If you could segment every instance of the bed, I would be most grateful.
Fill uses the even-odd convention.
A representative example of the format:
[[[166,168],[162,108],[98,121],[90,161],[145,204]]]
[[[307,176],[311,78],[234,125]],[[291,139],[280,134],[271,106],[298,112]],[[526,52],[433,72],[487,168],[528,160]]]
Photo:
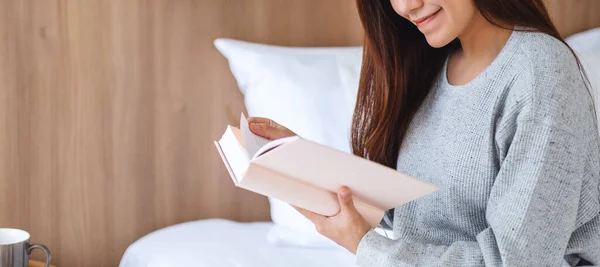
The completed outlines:
[[[340,248],[320,249],[275,246],[268,243],[266,237],[273,224],[272,222],[264,222],[242,223],[219,219],[211,219],[184,223],[168,227],[149,234],[132,244],[127,250],[121,262],[119,267],[183,267],[187,266],[204,267],[278,267],[282,266],[291,267],[328,266],[349,267],[356,266],[354,255]]]

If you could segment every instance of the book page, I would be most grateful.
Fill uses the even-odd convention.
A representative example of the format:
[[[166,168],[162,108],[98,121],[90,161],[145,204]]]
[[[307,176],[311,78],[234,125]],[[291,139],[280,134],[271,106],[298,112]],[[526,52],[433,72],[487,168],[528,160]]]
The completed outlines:
[[[251,132],[248,121],[247,121],[246,117],[242,112],[240,122],[240,129],[243,141],[243,145],[248,154],[248,157],[251,158],[255,155],[258,150],[265,145],[270,142],[269,140],[261,137]]]
[[[236,183],[240,182],[244,176],[249,164],[249,158],[247,153],[242,146],[241,142],[240,130],[234,127],[228,126],[226,130],[221,139],[217,142],[219,151],[226,166],[230,172],[233,178]]]
[[[294,141],[294,140],[300,138],[297,136],[289,136],[291,137],[286,137],[275,140],[268,143],[262,146],[254,155],[251,159],[251,160],[255,159],[264,154],[286,143]]]

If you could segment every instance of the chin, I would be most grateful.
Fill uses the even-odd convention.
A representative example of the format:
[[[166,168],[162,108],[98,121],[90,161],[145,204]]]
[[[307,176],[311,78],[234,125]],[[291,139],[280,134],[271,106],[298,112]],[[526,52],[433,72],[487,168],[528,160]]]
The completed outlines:
[[[446,34],[440,33],[432,33],[428,34],[425,34],[425,37],[429,45],[434,48],[441,48],[447,45],[455,39],[457,37],[453,37]]]

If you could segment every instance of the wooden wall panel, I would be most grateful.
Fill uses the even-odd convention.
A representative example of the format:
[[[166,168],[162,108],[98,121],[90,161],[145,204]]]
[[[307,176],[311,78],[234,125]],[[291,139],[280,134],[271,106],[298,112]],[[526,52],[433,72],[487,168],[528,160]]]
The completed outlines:
[[[546,0],[551,15],[558,29],[564,37],[592,28],[600,27],[600,0]]]
[[[243,102],[226,62],[213,47],[212,40],[218,37],[229,37],[276,44],[313,46],[356,45],[361,42],[361,33],[353,2],[345,0],[254,0],[0,0],[0,227],[16,227],[30,230],[34,242],[42,242],[52,249],[55,265],[62,267],[116,266],[126,247],[138,238],[153,230],[180,222],[215,217],[246,221],[269,220],[267,199],[233,187],[212,143],[222,132],[229,118],[243,109]]]

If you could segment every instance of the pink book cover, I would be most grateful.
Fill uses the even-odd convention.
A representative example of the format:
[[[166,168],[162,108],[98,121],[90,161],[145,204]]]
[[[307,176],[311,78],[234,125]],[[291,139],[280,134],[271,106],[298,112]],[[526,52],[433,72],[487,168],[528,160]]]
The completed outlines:
[[[267,196],[273,197],[293,205],[327,216],[332,216],[338,213],[340,209],[336,194],[337,190],[343,186],[349,187],[353,193],[356,208],[372,227],[379,225],[385,211],[404,204],[438,190],[437,186],[421,181],[392,169],[357,156],[336,150],[296,136],[284,138],[270,142],[254,135],[249,131],[247,122],[242,114],[241,129],[228,126],[221,139],[215,142],[218,151],[236,186]]]

